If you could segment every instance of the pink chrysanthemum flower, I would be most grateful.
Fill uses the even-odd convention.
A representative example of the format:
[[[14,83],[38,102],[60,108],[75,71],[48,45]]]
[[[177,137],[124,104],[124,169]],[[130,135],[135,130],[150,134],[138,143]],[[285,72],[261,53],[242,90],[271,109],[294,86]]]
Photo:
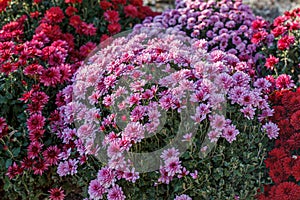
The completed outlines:
[[[180,154],[178,150],[173,147],[173,148],[168,149],[164,150],[161,156],[161,158],[165,161],[169,159],[174,157],[178,157]]]
[[[229,125],[225,127],[223,131],[222,137],[223,137],[230,143],[232,143],[235,139],[236,141],[236,137],[239,133],[239,132],[234,125]]]
[[[108,200],[124,200],[126,198],[125,195],[124,195],[121,187],[117,185],[115,185],[115,186],[108,190],[108,192],[107,196]]]
[[[108,187],[112,185],[113,185],[116,180],[115,178],[115,174],[113,170],[107,167],[103,167],[105,168],[100,169],[97,175],[97,179],[106,187]]]
[[[180,162],[179,158],[173,157],[165,161],[165,167],[168,172],[168,176],[173,176],[177,173],[180,173],[181,171],[182,166],[181,165],[181,160]]]
[[[211,118],[211,124],[212,128],[216,130],[220,130],[220,131],[224,128],[225,124],[226,121],[224,116],[220,115],[213,115]]]
[[[61,189],[61,187],[59,188],[53,188],[49,190],[50,196],[49,195],[50,200],[64,200],[65,197],[64,190]]]
[[[88,192],[90,196],[90,198],[95,199],[102,199],[104,194],[105,193],[107,192],[105,188],[104,188],[99,180],[95,179],[96,180],[92,180],[89,185]]]

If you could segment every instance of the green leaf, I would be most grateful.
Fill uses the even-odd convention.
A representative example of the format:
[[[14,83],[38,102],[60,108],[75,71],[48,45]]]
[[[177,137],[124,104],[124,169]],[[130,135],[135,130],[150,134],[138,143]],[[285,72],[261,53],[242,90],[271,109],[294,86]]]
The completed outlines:
[[[7,168],[12,165],[12,161],[13,160],[9,159],[7,161],[6,159],[5,167]]]
[[[21,148],[19,146],[18,148],[14,148],[12,151],[13,155],[16,157],[19,155],[20,151]]]

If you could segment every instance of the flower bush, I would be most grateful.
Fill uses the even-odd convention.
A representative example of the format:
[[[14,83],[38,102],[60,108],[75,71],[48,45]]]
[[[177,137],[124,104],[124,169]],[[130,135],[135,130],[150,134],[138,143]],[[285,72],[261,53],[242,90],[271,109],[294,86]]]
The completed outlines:
[[[227,119],[227,114],[221,115],[213,113],[214,108],[218,108],[220,103],[229,101],[228,105],[231,111],[239,113],[243,117],[254,121],[258,118],[262,122],[266,122],[272,114],[272,110],[268,106],[266,93],[271,85],[266,79],[260,78],[253,82],[248,74],[240,70],[239,66],[247,64],[231,54],[216,50],[210,53],[206,52],[206,42],[202,40],[192,42],[192,48],[189,49],[181,43],[187,40],[187,37],[174,39],[174,34],[179,36],[183,33],[177,29],[170,28],[165,31],[171,35],[158,35],[153,39],[146,37],[145,33],[152,33],[156,28],[143,29],[141,33],[130,39],[122,38],[117,40],[89,59],[86,66],[81,68],[75,75],[73,86],[69,86],[62,91],[65,105],[60,108],[61,115],[57,121],[52,124],[52,130],[67,144],[72,141],[76,144],[73,148],[83,157],[86,153],[97,155],[102,146],[107,147],[108,164],[103,166],[98,173],[97,178],[91,181],[89,188],[89,194],[91,198],[101,198],[106,193],[108,200],[110,190],[117,188],[120,199],[125,198],[124,193],[131,198],[137,193],[130,194],[119,187],[122,183],[127,185],[126,181],[134,183],[138,181],[141,175],[135,170],[127,159],[126,153],[132,149],[142,152],[148,150],[153,150],[154,139],[145,140],[145,135],[155,132],[160,124],[161,110],[167,111],[168,115],[167,129],[161,132],[157,137],[169,142],[180,127],[175,128],[179,123],[176,114],[181,113],[188,106],[187,102],[191,101],[196,104],[195,113],[188,116],[198,125],[204,122],[204,127],[210,124],[212,128],[208,134],[209,141],[214,144],[220,137],[232,143],[240,132],[232,122],[234,118]],[[161,152],[162,163],[159,171],[160,177],[155,173],[148,175],[143,175],[144,180],[139,180],[150,187],[148,180],[157,179],[151,184],[160,185],[168,184],[188,175],[190,170],[197,170],[197,164],[191,162],[188,169],[183,166],[179,158],[180,150],[172,148]],[[152,78],[145,75],[143,68],[151,67],[151,63],[158,67],[153,72],[160,68],[169,73],[152,85],[146,82]],[[68,154],[63,158],[68,161],[61,162],[58,167],[59,176],[65,176],[73,173],[73,169],[67,166],[69,161],[79,162],[78,158]],[[269,122],[261,127],[270,139],[278,137],[278,127],[273,123]],[[118,87],[118,83],[122,77],[135,77],[130,82],[130,89]],[[225,96],[215,94],[217,84],[225,91]],[[197,137],[198,141],[205,136],[206,128],[202,127]],[[199,55],[203,60],[193,60],[185,55]],[[183,140],[191,141],[193,136],[186,131]],[[123,109],[130,109],[130,115],[119,116]],[[191,99],[185,101],[186,95],[183,91],[191,91]],[[126,123],[122,130],[117,122],[119,118]],[[94,144],[100,133],[106,135],[98,143]],[[116,101],[124,94],[130,94],[123,101]],[[204,152],[210,146],[197,145]],[[117,102],[118,112],[113,112],[112,107]],[[198,176],[197,171],[190,174],[195,180]],[[195,155],[193,149],[186,158],[192,160],[190,156]],[[93,106],[91,107],[84,104],[85,99]],[[195,198],[205,194],[194,193]],[[75,129],[71,128],[74,123],[79,125]],[[172,74],[169,69],[176,69]],[[170,197],[174,197],[174,192]]]
[[[265,165],[269,170],[269,175],[272,180],[272,184],[266,185],[264,187],[263,194],[258,195],[258,199],[300,199],[300,188],[299,184],[300,178],[300,163],[299,154],[300,144],[299,140],[300,134],[299,130],[300,130],[299,122],[300,116],[300,89],[298,88],[295,92],[288,90],[278,91],[273,94],[271,100],[274,105],[275,114],[272,118],[273,122],[277,123],[280,129],[279,138],[275,142],[273,149],[268,153],[268,157],[265,161]]]
[[[256,61],[261,55],[257,53],[258,45],[251,43],[253,32],[251,25],[256,18],[248,5],[243,4],[241,0],[215,0],[208,1],[198,0],[194,1],[190,0],[178,0],[176,3],[176,9],[163,12],[162,14],[155,17],[146,18],[141,26],[136,26],[137,29],[147,26],[155,26],[167,28],[168,27],[176,27],[184,31],[193,38],[206,39],[208,42],[208,49],[209,51],[218,49],[224,51],[237,55],[240,60],[248,62],[248,66],[244,66],[246,71],[252,76],[254,76],[255,72],[254,68]]]
[[[299,84],[300,63],[299,56],[300,27],[300,8],[290,11],[286,11],[283,15],[276,18],[269,29],[265,29],[267,22],[263,19],[255,21],[252,26],[255,32],[252,39],[252,43],[259,45],[264,45],[261,52],[265,55],[265,59],[261,61],[258,70],[261,76],[272,75],[276,78],[284,74],[291,76],[290,80],[291,78],[298,86]],[[270,41],[270,40],[266,37],[275,39]]]
[[[133,24],[137,23],[147,15],[156,15],[147,7],[143,6],[141,1],[126,1],[116,2],[102,1],[99,6],[98,1],[65,1],[11,1],[5,11],[0,14],[0,88],[1,120],[0,143],[1,154],[0,161],[1,171],[0,192],[3,198],[23,198],[28,199],[41,198],[48,194],[53,200],[56,194],[66,195],[60,187],[69,183],[80,184],[79,180],[61,179],[56,174],[56,167],[65,150],[74,144],[65,145],[53,134],[49,130],[49,125],[57,116],[55,100],[60,98],[59,90],[69,84],[71,78],[86,57],[96,46],[102,40],[117,33],[131,28]],[[77,162],[68,161],[69,165],[74,167],[72,173],[76,173]],[[74,189],[70,186],[65,187],[68,194]],[[86,158],[82,157],[81,162],[84,163]],[[84,180],[80,180],[82,185],[76,188],[82,187]]]

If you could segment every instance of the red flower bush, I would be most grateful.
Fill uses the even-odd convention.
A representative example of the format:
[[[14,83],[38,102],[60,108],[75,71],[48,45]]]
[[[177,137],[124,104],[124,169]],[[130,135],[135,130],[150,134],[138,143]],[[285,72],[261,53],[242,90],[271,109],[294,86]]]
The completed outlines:
[[[291,11],[286,11],[283,15],[276,18],[270,26],[269,30],[267,32],[266,30],[269,26],[267,22],[263,19],[258,20],[252,23],[252,27],[254,32],[251,42],[258,45],[263,45],[262,49],[262,53],[266,59],[262,59],[262,64],[258,66],[257,70],[261,76],[270,75],[274,75],[276,79],[279,75],[284,74],[290,75],[292,79],[299,86],[300,63],[299,56],[300,58],[299,40],[300,42],[300,7]]]
[[[269,174],[274,184],[274,185],[265,186],[264,193],[257,196],[260,200],[269,199],[300,199],[300,188],[299,184],[300,178],[300,156],[299,158],[300,141],[300,87],[294,92],[288,90],[278,91],[272,94],[270,99],[273,103],[274,114],[272,118],[273,122],[277,123],[280,129],[279,138],[275,142],[274,149],[269,152],[268,157],[265,161],[266,167],[270,169]]]
[[[11,21],[7,24],[3,23],[9,20],[0,20],[0,103],[1,107],[0,116],[0,148],[6,162],[0,164],[0,175],[5,173],[12,181],[3,178],[4,182],[0,181],[0,195],[5,186],[8,195],[11,185],[18,181],[19,175],[25,172],[31,176],[35,175],[42,176],[48,182],[53,182],[52,178],[44,176],[45,171],[52,173],[59,161],[61,161],[71,148],[75,148],[74,141],[64,144],[53,134],[49,132],[49,124],[58,118],[56,109],[61,94],[59,90],[69,84],[72,76],[81,65],[86,56],[97,46],[101,39],[131,28],[134,24],[139,22],[148,14],[152,16],[157,14],[148,9],[143,10],[142,2],[132,4],[126,1],[115,1],[106,3],[115,6],[109,6],[108,10],[102,8],[103,4],[96,1],[85,2],[80,0],[68,0],[58,3],[50,1],[34,1],[34,4],[21,1],[13,1],[10,6],[6,7],[8,1],[0,1],[0,12],[6,8],[6,12],[1,13],[1,19],[6,17]],[[34,197],[39,193],[45,193],[50,189],[46,182],[37,192],[30,194],[25,191],[15,193],[13,198],[17,198],[23,192],[27,198],[33,199],[42,197]],[[64,196],[60,189],[51,189],[49,197],[53,199]],[[73,174],[77,168],[77,162],[66,161]],[[146,15],[132,15],[128,18],[128,12],[135,11]],[[21,7],[24,3],[27,10],[18,10],[15,6]],[[87,158],[83,157],[79,159],[83,164]],[[12,21],[9,15],[13,15],[16,20]],[[88,14],[84,11],[88,7]],[[29,190],[35,191],[36,187]]]

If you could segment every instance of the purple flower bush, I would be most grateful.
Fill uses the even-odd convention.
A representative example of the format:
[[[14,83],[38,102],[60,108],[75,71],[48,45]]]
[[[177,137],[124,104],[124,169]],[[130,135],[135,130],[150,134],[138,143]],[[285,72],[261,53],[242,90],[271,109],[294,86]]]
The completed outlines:
[[[184,112],[192,105],[193,109],[188,118],[193,122],[192,128],[210,125],[211,129],[206,129],[209,143],[216,143],[220,137],[231,143],[236,139],[240,131],[226,113],[222,114],[215,113],[223,103],[232,109],[235,109],[247,119],[254,120],[258,118],[260,122],[266,122],[273,112],[270,108],[267,101],[267,93],[271,85],[269,81],[263,78],[254,80],[244,71],[248,63],[239,60],[235,55],[218,50],[206,51],[210,44],[203,40],[190,39],[181,31],[177,28],[168,28],[165,33],[157,33],[157,27],[140,29],[140,33],[118,38],[88,59],[87,64],[79,69],[73,78],[73,84],[62,90],[60,99],[59,118],[51,123],[52,131],[67,144],[72,143],[76,145],[60,156],[64,161],[58,165],[58,175],[63,176],[75,174],[77,166],[81,158],[87,155],[103,156],[107,157],[107,162],[99,171],[96,179],[92,180],[88,189],[89,196],[94,199],[98,199],[106,195],[108,199],[116,199],[109,196],[116,196],[120,199],[125,199],[126,192],[122,189],[121,184],[134,183],[146,177],[138,172],[127,155],[132,151],[140,152],[154,149],[153,140],[146,138],[159,131],[160,124],[163,112],[167,113],[168,118],[174,121],[179,114]],[[176,148],[168,148],[160,152],[160,160],[159,167],[151,181],[154,186],[169,183],[188,176],[193,179],[198,179],[197,170],[191,166],[187,169],[182,163],[180,156],[183,152]],[[269,138],[276,138],[278,134],[278,127],[269,121],[263,128]],[[191,130],[186,130],[181,139],[183,143],[190,143],[196,134],[198,139],[206,135],[198,131],[194,135]],[[157,80],[143,70],[160,71],[167,74]],[[171,124],[167,132],[157,136],[163,138],[174,138],[174,131]],[[124,87],[120,83],[123,79],[130,83],[128,88]],[[176,196],[176,199],[190,199],[187,195]],[[201,148],[202,153],[209,150],[209,145]],[[145,33],[154,34],[155,37],[150,37]],[[122,112],[127,110],[131,111],[127,115]],[[123,122],[123,128],[118,122]],[[148,81],[155,81],[151,85]],[[223,93],[217,93],[221,89]],[[185,45],[189,42],[191,46]]]
[[[254,66],[257,60],[261,55],[257,53],[258,45],[250,43],[253,33],[251,25],[256,18],[249,6],[243,4],[241,0],[222,0],[218,1],[214,0],[205,1],[201,0],[176,0],[176,9],[165,11],[160,15],[153,17],[149,17],[144,20],[143,24],[135,26],[136,30],[149,26],[153,26],[165,28],[170,27],[175,27],[186,32],[190,37],[195,38],[203,39],[207,40],[208,51],[215,50],[220,50],[234,54],[242,61],[246,61],[248,64],[243,71],[248,72],[251,76],[255,74]]]

